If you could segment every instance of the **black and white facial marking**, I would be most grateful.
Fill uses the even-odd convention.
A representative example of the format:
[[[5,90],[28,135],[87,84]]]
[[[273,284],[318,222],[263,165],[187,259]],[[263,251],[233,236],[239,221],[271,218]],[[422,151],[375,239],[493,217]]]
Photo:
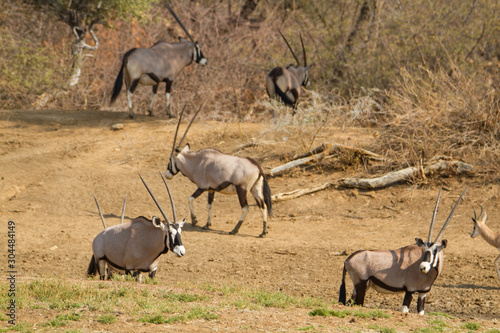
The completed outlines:
[[[415,238],[416,242],[419,247],[424,247],[425,249],[424,255],[421,263],[419,266],[419,270],[423,273],[428,273],[432,268],[436,268],[439,263],[439,253],[445,248],[447,244],[447,240],[442,240],[441,243],[433,243],[425,242],[419,238]]]
[[[203,66],[207,64],[207,60],[204,56],[198,43],[199,42],[195,42],[195,49],[193,55],[193,60]]]
[[[182,243],[181,236],[182,228],[184,225],[184,218],[181,222],[174,224],[166,224],[162,223],[159,217],[153,216],[152,221],[153,225],[157,227],[162,229],[167,235],[165,238],[165,246],[177,256],[181,257],[185,255],[185,249]]]
[[[169,248],[176,256],[181,257],[185,255],[185,249],[182,243],[181,237],[182,229],[183,225],[184,227],[184,222],[185,218],[180,222],[169,226],[169,235],[168,239],[169,244],[168,246]]]

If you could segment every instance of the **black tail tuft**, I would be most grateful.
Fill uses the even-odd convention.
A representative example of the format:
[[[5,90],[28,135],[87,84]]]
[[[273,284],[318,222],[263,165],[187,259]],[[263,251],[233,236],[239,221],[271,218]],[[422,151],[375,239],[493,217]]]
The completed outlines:
[[[123,70],[125,65],[126,65],[128,57],[137,49],[135,48],[134,48],[130,50],[123,56],[122,63],[119,73],[115,81],[112,93],[110,104],[113,104],[118,96],[121,90],[123,83]]]
[[[97,272],[97,266],[94,254],[91,259],[88,267],[87,274],[90,278],[90,276],[95,276]]]
[[[342,281],[339,292],[339,303],[346,305],[346,290],[345,283],[346,269],[344,265],[342,277]]]
[[[272,204],[271,191],[266,178],[265,175],[262,174],[263,180],[263,190],[264,200],[268,210],[268,216],[271,217],[272,217]]]
[[[296,103],[293,102],[279,87],[276,83],[274,84],[276,92],[280,97],[284,104],[290,106],[294,108],[296,107]]]

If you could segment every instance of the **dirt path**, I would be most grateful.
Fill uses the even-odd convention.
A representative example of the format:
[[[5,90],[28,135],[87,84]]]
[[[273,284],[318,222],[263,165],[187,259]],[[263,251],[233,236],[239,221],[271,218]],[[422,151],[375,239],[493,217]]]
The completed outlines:
[[[123,113],[43,111],[0,111],[0,221],[17,221],[18,252],[20,263],[20,277],[29,278],[58,276],[84,279],[91,252],[91,241],[102,229],[92,197],[95,193],[110,225],[118,223],[123,197],[128,194],[127,217],[159,215],[136,173],[141,173],[165,207],[169,208],[168,199],[158,173],[165,170],[175,127],[175,120],[141,117],[134,121],[126,120]],[[213,229],[209,231],[187,224],[182,237],[188,254],[181,260],[169,255],[162,257],[156,278],[200,282],[220,282],[282,291],[291,295],[308,295],[337,299],[343,262],[348,254],[360,249],[396,248],[412,243],[415,237],[426,238],[434,203],[438,190],[437,185],[421,187],[403,185],[374,192],[359,192],[351,190],[328,190],[293,200],[275,203],[268,238],[257,238],[262,229],[260,212],[254,205],[238,235],[228,236],[241,212],[236,197],[217,195],[213,211]],[[498,184],[483,186],[473,183],[444,237],[448,239],[443,273],[428,296],[426,310],[443,312],[459,316],[494,320],[500,318],[500,283],[492,263],[498,252],[483,240],[470,238],[472,206],[482,204],[488,212],[488,226],[500,232],[499,188]],[[256,142],[260,144],[240,151],[240,156],[252,156],[266,169],[282,164],[284,156],[302,151],[303,137],[299,130],[276,128],[263,124],[232,124],[200,121],[194,124],[188,137],[192,149],[211,147],[232,153],[245,143]],[[332,179],[356,175],[358,171],[348,168],[344,171],[313,168],[270,179],[271,192],[278,193],[321,184]],[[366,130],[353,128],[342,131],[328,127],[316,141],[330,141],[361,146],[372,137]],[[468,180],[441,179],[450,191],[444,192],[436,226],[441,225]],[[188,179],[179,174],[170,183],[180,216],[188,216],[187,198],[196,188]],[[370,290],[365,306],[400,311],[403,295],[380,295]],[[206,219],[206,195],[195,201],[201,226]],[[124,130],[111,131],[110,124],[124,123]],[[4,250],[0,257],[6,263]],[[6,241],[3,231],[0,240]]]

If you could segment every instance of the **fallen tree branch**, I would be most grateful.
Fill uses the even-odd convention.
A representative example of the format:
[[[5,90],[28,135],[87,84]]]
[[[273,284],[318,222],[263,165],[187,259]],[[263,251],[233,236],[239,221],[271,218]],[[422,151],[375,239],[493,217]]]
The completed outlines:
[[[343,150],[352,151],[372,160],[382,161],[386,161],[386,158],[380,155],[367,150],[361,148],[353,147],[335,143],[333,144],[328,143],[324,143],[319,146],[301,155],[294,157],[294,160],[299,159],[306,157],[326,151],[328,155],[339,152]]]
[[[325,154],[324,153],[320,153],[312,156],[306,157],[289,162],[285,164],[272,169],[268,172],[267,171],[267,176],[275,176],[284,172],[285,171],[293,168],[307,163],[311,161],[318,161],[324,158]]]
[[[323,185],[307,189],[301,189],[295,190],[290,192],[277,194],[272,196],[272,201],[275,202],[283,201],[297,198],[304,195],[309,194],[323,190],[328,188],[334,186],[331,182],[328,182],[324,184]]]
[[[420,176],[428,176],[434,173],[439,173],[449,171],[459,174],[469,174],[474,172],[474,166],[460,161],[450,161],[441,159],[436,162],[428,166],[422,167],[423,166],[411,167],[396,171],[391,172],[381,177],[369,179],[363,178],[346,178],[331,182],[315,187],[303,189],[298,189],[290,192],[280,193],[272,196],[272,201],[275,202],[283,201],[297,198],[301,196],[324,190],[328,188],[342,187],[364,189],[375,189],[387,187]]]
[[[419,175],[423,175],[427,176],[433,173],[446,171],[450,170],[458,174],[473,172],[474,168],[472,165],[459,161],[452,161],[438,160],[438,161],[428,166],[422,168],[420,167],[411,167],[389,173],[381,177],[371,179],[363,178],[346,178],[338,180],[338,186],[343,187],[365,189],[375,189],[390,186],[400,182],[407,181]]]

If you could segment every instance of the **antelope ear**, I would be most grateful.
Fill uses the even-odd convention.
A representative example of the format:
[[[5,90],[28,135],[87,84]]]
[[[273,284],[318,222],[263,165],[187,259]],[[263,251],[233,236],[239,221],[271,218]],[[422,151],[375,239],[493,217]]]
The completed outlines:
[[[185,216],[185,218],[180,221],[179,223],[178,221],[179,228],[182,228],[184,225],[186,218]]]
[[[420,247],[425,247],[425,245],[424,241],[420,238],[415,238],[416,244]]]
[[[189,143],[187,144],[186,145],[182,150],[181,152],[183,153],[189,151],[190,150],[190,146]]]
[[[182,42],[188,42],[188,40],[187,40],[182,37],[178,37],[179,41]]]
[[[160,218],[155,216],[153,216],[152,220],[152,224],[156,227],[162,229],[164,228],[164,224],[162,223]]]
[[[447,244],[447,240],[445,239],[444,238],[441,242],[441,245],[443,249],[446,248]]]

